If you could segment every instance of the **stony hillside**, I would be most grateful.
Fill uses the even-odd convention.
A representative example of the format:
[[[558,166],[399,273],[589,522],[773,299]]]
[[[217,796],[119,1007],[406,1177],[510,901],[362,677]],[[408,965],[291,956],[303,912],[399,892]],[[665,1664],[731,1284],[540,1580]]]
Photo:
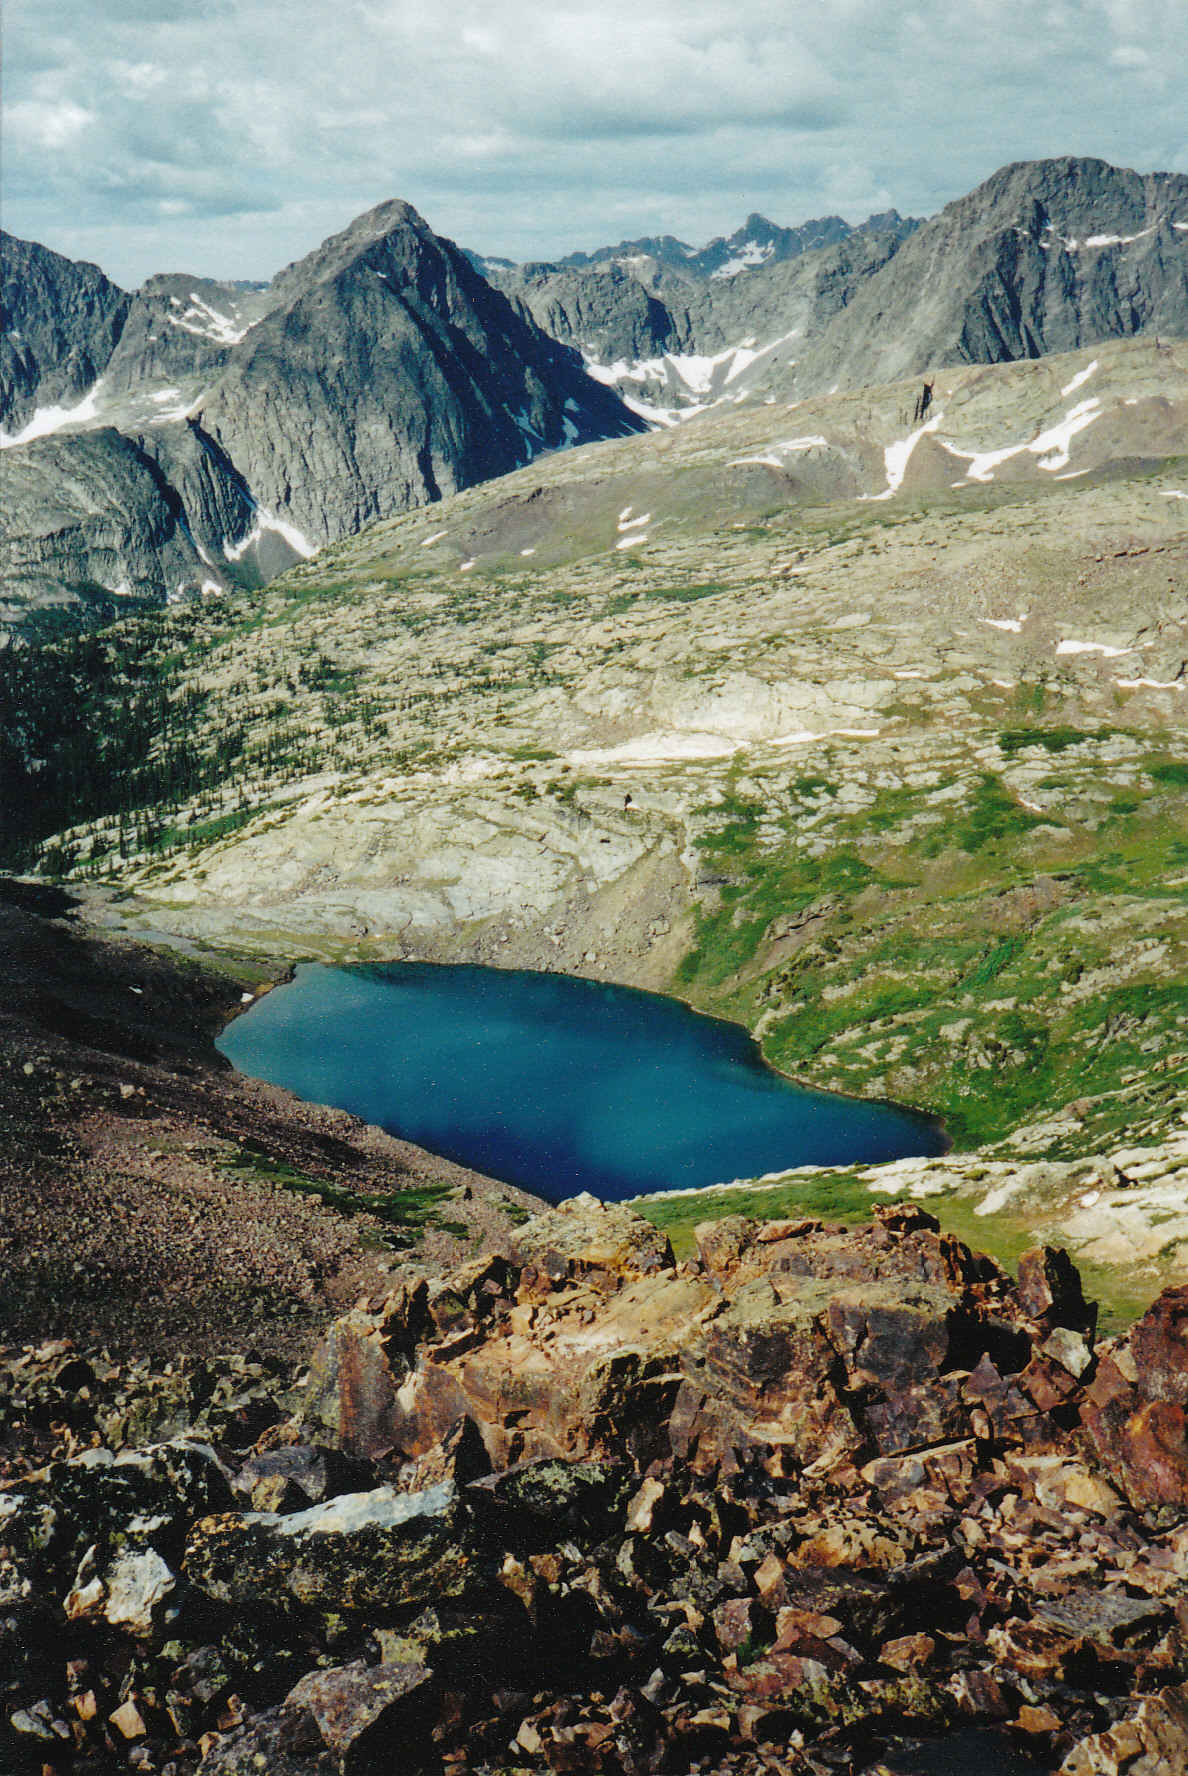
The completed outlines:
[[[926,1195],[949,1222],[1010,1257],[1037,1227],[1072,1246],[1120,1317],[1185,1263],[1183,1091],[1188,637],[1185,440],[1188,430],[1186,351],[1139,340],[1014,366],[940,373],[932,417],[912,429],[913,382],[801,405],[732,407],[675,430],[565,454],[330,547],[259,595],[219,601],[9,661],[11,865],[120,884],[119,920],[279,962],[298,956],[464,958],[560,969],[677,992],[756,1029],[775,1064],[814,1083],[913,1102],[947,1118],[955,1153],[922,1169],[778,1179],[760,1193],[773,1213],[816,1201],[860,1215],[880,1191]],[[650,1207],[676,1234],[695,1208],[686,1201]]]
[[[509,1242],[431,1277],[404,1274],[335,1322],[306,1371],[252,1352],[117,1365],[106,1350],[56,1341],[8,1355],[0,1370],[0,1567],[8,1599],[0,1625],[0,1753],[15,1776],[81,1766],[103,1776],[133,1768],[188,1776],[430,1776],[577,1771],[588,1776],[880,1776],[966,1768],[983,1776],[1173,1776],[1188,1756],[1186,1290],[1166,1290],[1125,1338],[1102,1338],[1068,1257],[1042,1245],[1023,1255],[1017,1282],[914,1208],[884,1210],[860,1236],[813,1219],[703,1222],[689,1261],[629,1210],[581,1198],[519,1226]]]

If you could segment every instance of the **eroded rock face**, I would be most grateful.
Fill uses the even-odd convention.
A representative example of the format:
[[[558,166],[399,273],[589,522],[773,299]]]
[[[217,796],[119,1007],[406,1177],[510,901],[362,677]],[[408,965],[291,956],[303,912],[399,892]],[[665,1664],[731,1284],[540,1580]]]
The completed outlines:
[[[1112,1472],[1134,1505],[1188,1507],[1188,1286],[1165,1290],[1131,1332],[1128,1347],[1102,1364],[1088,1392],[1082,1419],[1100,1461]]]
[[[355,1313],[336,1323],[316,1360],[307,1418],[355,1454],[423,1458],[460,1416],[473,1420],[496,1469],[530,1456],[600,1455],[635,1460],[675,1457],[704,1472],[761,1450],[770,1473],[788,1476],[813,1463],[889,1454],[972,1433],[975,1412],[1014,1420],[1029,1443],[1043,1442],[1064,1392],[1045,1378],[1065,1362],[1090,1364],[1090,1314],[1053,1254],[1032,1254],[1030,1307],[991,1261],[977,1258],[915,1210],[883,1211],[875,1227],[853,1234],[811,1222],[771,1224],[760,1232],[737,1216],[698,1228],[699,1261],[680,1267],[652,1226],[623,1206],[578,1199],[520,1229],[514,1265],[448,1280],[441,1290],[401,1290],[378,1316]],[[1061,1323],[1059,1351],[1033,1358],[1033,1343],[1063,1316],[1083,1331]],[[1033,1362],[1035,1387],[1012,1380]]]

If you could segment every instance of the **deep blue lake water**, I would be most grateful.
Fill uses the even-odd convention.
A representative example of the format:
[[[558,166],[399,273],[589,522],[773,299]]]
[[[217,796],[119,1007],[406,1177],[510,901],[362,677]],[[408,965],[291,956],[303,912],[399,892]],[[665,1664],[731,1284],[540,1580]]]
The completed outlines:
[[[285,1087],[306,1100],[334,1105],[438,1154],[556,1202],[585,1190],[607,1202],[661,1189],[692,1188],[806,1164],[840,1165],[941,1153],[947,1144],[936,1122],[907,1110],[802,1088],[769,1068],[743,1028],[695,1013],[678,1001],[638,990],[545,973],[417,963],[347,966],[302,965],[293,981],[266,994],[222,1033],[217,1047],[243,1073]]]

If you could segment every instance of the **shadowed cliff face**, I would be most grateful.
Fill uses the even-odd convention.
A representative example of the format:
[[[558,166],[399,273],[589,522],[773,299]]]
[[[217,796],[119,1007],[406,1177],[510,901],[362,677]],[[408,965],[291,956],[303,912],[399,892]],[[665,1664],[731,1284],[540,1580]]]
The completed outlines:
[[[77,263],[42,246],[0,231],[3,329],[0,333],[0,430],[12,437],[20,433],[38,407],[75,406],[102,372],[120,338],[133,299],[92,264]]]

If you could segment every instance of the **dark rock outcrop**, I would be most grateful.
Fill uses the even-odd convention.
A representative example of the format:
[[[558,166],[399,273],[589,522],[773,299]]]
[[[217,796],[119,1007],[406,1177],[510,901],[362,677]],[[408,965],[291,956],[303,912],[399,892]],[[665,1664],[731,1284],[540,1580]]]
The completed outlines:
[[[1088,1391],[1083,1419],[1096,1454],[1136,1507],[1188,1508],[1188,1286],[1165,1291],[1135,1326],[1127,1349],[1102,1363]]]
[[[103,373],[120,339],[133,299],[92,264],[71,260],[43,246],[0,231],[0,312],[0,430],[17,436],[39,408],[74,407]]]

